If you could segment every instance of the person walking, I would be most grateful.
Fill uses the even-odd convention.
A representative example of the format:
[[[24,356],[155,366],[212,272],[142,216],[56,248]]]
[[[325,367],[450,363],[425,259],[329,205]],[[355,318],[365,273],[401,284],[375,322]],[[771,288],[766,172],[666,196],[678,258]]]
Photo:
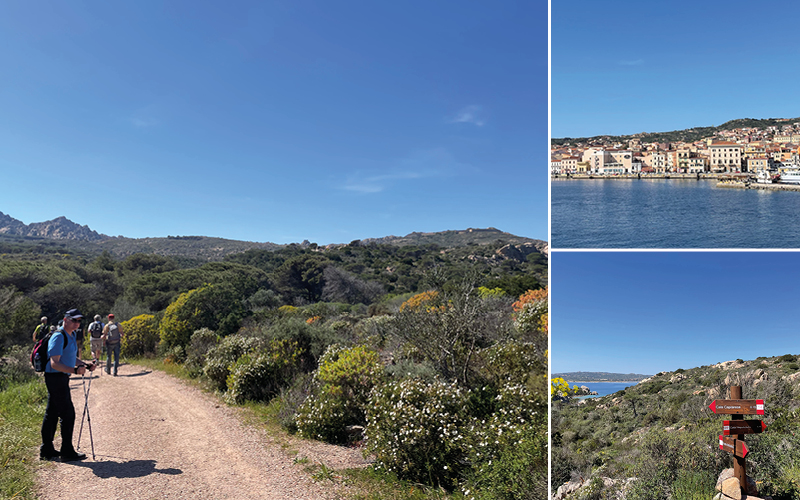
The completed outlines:
[[[100,360],[104,345],[103,335],[104,325],[101,320],[101,315],[94,315],[94,321],[89,325],[88,330],[90,334],[91,351],[94,360]]]
[[[121,344],[121,338],[123,334],[121,326],[115,321],[115,317],[113,313],[110,314],[108,314],[108,321],[103,330],[103,337],[105,341],[107,350],[107,358],[105,372],[110,375],[111,361],[112,353],[114,356],[114,368],[113,375],[117,377]]]
[[[40,322],[39,326],[38,324],[33,333],[33,343],[37,342],[47,334],[49,330],[49,328],[47,324],[48,320],[47,316],[42,316]]]
[[[75,411],[70,392],[69,382],[71,374],[84,375],[87,369],[92,372],[96,366],[78,358],[78,347],[73,332],[79,328],[83,316],[78,309],[69,309],[64,316],[63,327],[57,330],[51,337],[48,344],[48,362],[45,368],[44,379],[49,394],[41,429],[42,444],[40,448],[40,460],[50,460],[60,457],[63,462],[82,460],[86,458],[85,454],[76,452],[72,442],[75,419]],[[53,442],[59,420],[61,424],[62,443],[60,451],[55,450]]]

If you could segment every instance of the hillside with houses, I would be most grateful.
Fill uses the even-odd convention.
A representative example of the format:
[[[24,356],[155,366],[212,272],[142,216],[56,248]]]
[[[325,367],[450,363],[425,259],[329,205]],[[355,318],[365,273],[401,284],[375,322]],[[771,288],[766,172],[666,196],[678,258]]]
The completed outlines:
[[[550,168],[552,176],[594,175],[609,176],[619,175],[718,174],[733,174],[767,172],[773,174],[780,174],[800,168],[800,118],[795,119],[739,120],[728,122],[728,126],[698,128],[659,134],[638,134],[630,136],[603,136],[575,139],[552,139],[551,144],[551,163]]]

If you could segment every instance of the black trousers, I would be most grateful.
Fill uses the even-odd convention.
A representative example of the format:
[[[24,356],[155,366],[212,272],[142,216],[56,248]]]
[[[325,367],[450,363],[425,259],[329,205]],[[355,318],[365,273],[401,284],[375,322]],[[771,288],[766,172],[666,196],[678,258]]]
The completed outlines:
[[[74,451],[72,442],[75,419],[75,410],[71,397],[69,384],[70,376],[64,373],[45,373],[44,378],[48,393],[48,399],[41,430],[43,449],[47,451],[53,450],[53,441],[55,436],[57,425],[60,419],[62,440],[61,453]]]

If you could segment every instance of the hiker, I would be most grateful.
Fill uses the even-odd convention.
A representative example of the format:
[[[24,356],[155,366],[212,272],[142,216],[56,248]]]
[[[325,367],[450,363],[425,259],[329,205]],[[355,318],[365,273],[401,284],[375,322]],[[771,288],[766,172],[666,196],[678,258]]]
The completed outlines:
[[[33,333],[33,343],[38,342],[48,331],[48,327],[47,323],[48,319],[45,315],[40,320],[41,322],[35,329]]]
[[[63,462],[82,460],[87,456],[74,450],[72,440],[75,418],[75,411],[70,392],[69,381],[72,374],[82,375],[88,370],[93,372],[95,365],[78,359],[78,347],[73,333],[80,325],[82,315],[78,309],[70,309],[64,315],[64,326],[56,331],[50,338],[47,351],[49,360],[45,368],[44,380],[49,394],[41,429],[42,443],[40,450],[40,459],[51,460],[60,456]],[[62,442],[60,451],[55,450],[53,441],[59,419],[61,423]]]
[[[110,375],[111,361],[112,353],[114,356],[114,370],[113,375],[117,376],[118,371],[121,340],[123,333],[120,325],[115,321],[115,317],[113,313],[108,314],[108,321],[103,330],[103,338],[105,341],[107,349],[107,359],[105,372]]]
[[[102,337],[103,333],[104,325],[101,320],[101,316],[99,314],[94,316],[94,321],[89,325],[88,330],[90,334],[91,352],[94,360],[101,360],[102,351],[104,346],[104,341]]]

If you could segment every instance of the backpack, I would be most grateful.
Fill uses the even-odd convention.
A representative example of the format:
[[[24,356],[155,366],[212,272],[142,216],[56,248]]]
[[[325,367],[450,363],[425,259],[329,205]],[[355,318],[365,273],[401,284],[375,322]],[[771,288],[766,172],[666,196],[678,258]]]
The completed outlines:
[[[61,330],[57,330],[53,332],[47,332],[42,339],[37,341],[32,350],[30,360],[35,372],[44,372],[47,364],[49,362],[48,351],[48,346],[51,336]],[[64,348],[66,348],[68,340],[65,333],[63,336],[64,340]]]
[[[120,331],[117,323],[110,323],[108,326],[109,329],[107,339],[107,344],[114,344],[119,343],[121,338]]]
[[[94,322],[90,324],[89,329],[92,338],[100,338],[102,335],[103,327],[101,323],[99,322]]]

